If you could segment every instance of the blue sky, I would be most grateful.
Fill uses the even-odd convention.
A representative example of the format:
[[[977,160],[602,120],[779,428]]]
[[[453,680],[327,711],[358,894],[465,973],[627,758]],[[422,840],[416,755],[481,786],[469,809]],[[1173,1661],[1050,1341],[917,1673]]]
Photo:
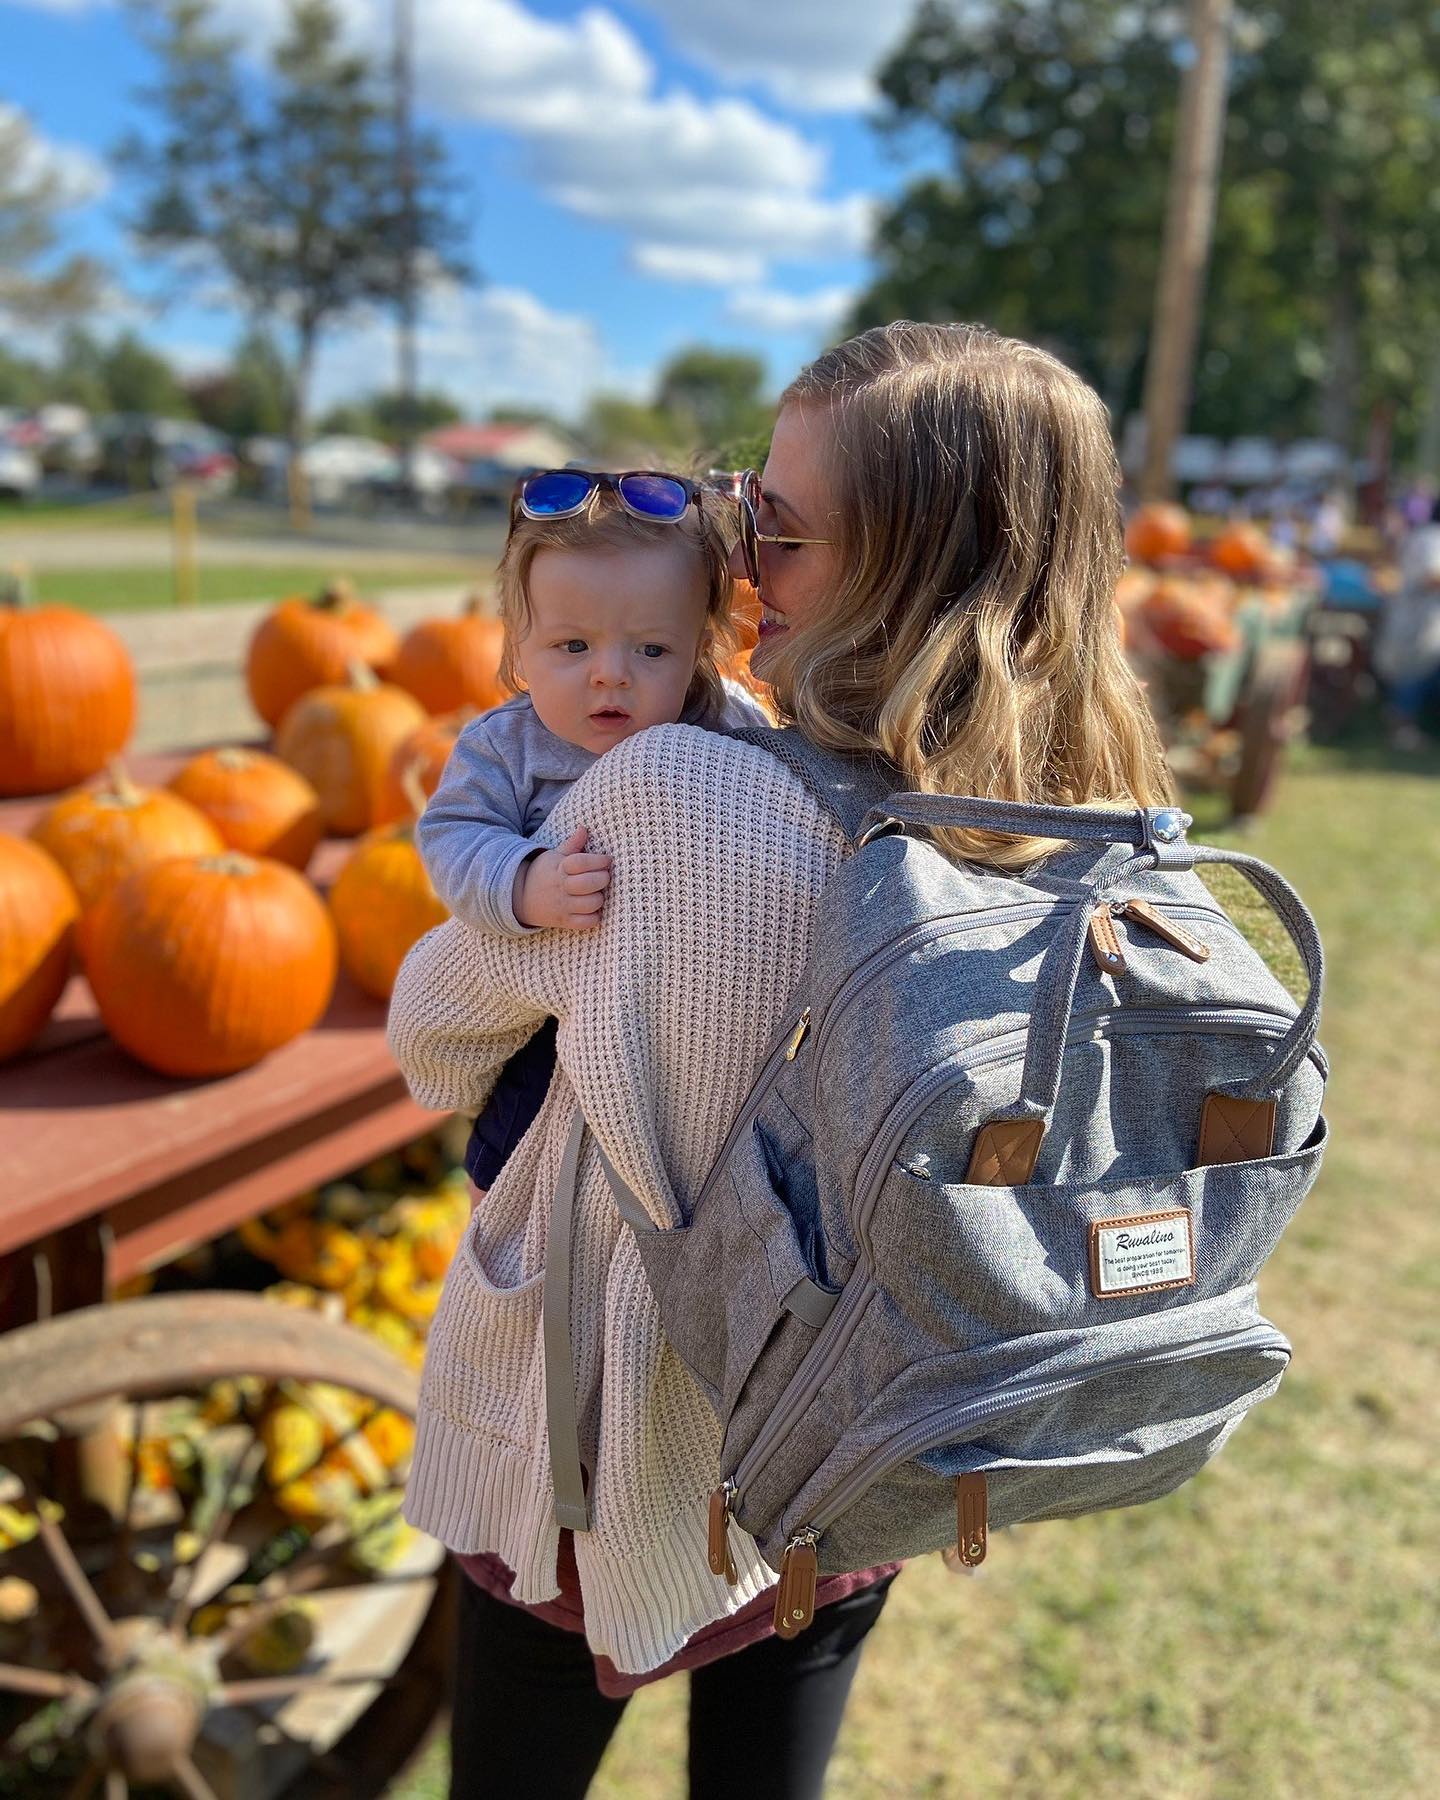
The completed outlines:
[[[907,174],[869,127],[870,73],[909,13],[902,0],[606,0],[414,0],[421,116],[446,139],[473,212],[472,258],[487,279],[476,291],[437,290],[428,300],[422,335],[422,379],[455,392],[476,413],[499,401],[534,401],[574,417],[597,388],[643,394],[658,363],[693,340],[761,351],[778,386],[823,342],[849,296],[865,279],[870,212]],[[190,369],[221,361],[239,323],[215,282],[177,286],[124,232],[127,194],[105,165],[108,151],[140,114],[135,97],[149,65],[118,0],[0,0],[0,105],[26,114],[40,156],[59,159],[76,198],[65,219],[66,246],[101,254],[118,278],[112,324],[132,326]],[[334,338],[318,370],[318,403],[390,383],[394,333],[380,320],[357,321]],[[218,0],[220,16],[260,55],[281,21],[287,0]],[[336,0],[357,42],[385,45],[392,0]]]

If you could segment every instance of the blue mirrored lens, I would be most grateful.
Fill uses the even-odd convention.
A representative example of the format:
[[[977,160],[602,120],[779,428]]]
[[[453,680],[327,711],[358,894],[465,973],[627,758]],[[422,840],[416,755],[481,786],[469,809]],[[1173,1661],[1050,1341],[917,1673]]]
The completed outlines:
[[[674,521],[682,516],[688,504],[688,497],[682,484],[672,478],[659,475],[627,475],[618,483],[623,500],[635,512],[657,520]]]
[[[529,478],[522,489],[522,505],[532,515],[541,517],[566,514],[579,508],[594,487],[593,480],[584,473],[565,471],[552,471]]]

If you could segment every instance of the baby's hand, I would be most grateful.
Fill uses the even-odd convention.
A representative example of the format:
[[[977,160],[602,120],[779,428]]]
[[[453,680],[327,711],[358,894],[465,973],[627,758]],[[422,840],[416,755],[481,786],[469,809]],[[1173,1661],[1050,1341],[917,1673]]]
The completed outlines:
[[[519,923],[532,927],[552,927],[581,930],[598,927],[605,893],[610,883],[612,861],[608,855],[586,853],[588,831],[580,827],[556,850],[546,850],[529,859],[517,873],[512,906]]]

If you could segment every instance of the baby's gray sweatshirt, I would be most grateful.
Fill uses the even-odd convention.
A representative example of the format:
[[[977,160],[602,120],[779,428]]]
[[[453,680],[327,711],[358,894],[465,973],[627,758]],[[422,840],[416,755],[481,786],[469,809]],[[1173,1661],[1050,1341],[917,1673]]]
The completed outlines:
[[[522,694],[473,720],[463,729],[448,759],[444,773],[417,826],[416,842],[437,895],[457,919],[473,929],[523,936],[529,929],[515,917],[512,901],[516,874],[521,864],[539,848],[528,841],[572,783],[598,760],[598,756],[555,735],[539,720],[529,694]],[[725,703],[718,713],[680,721],[720,730],[771,723],[762,710],[740,687],[727,682]]]

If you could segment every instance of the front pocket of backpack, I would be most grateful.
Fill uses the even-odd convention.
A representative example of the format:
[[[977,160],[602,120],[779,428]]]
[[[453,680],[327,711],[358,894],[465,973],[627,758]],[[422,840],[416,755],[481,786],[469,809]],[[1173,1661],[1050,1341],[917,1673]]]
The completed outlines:
[[[671,1344],[705,1390],[724,1423],[763,1355],[767,1372],[765,1387],[777,1394],[811,1345],[837,1295],[817,1282],[792,1213],[775,1189],[759,1130],[752,1126],[732,1151],[724,1179],[715,1183],[686,1226],[664,1230],[634,1230],[637,1247]]]

